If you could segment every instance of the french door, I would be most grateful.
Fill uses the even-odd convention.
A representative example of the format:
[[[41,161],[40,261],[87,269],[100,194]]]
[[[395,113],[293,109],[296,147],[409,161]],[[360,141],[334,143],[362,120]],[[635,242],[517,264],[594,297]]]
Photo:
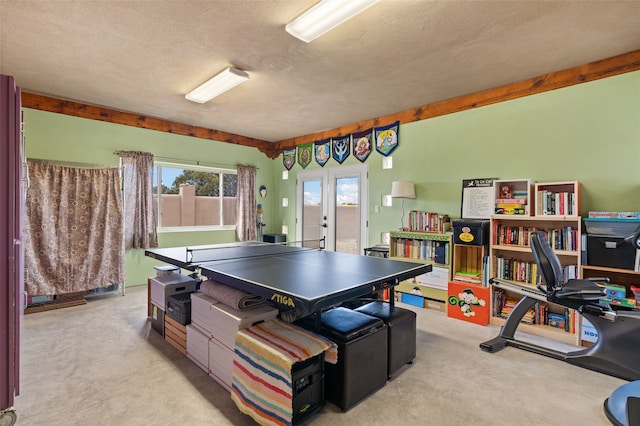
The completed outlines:
[[[328,250],[348,253],[361,254],[367,245],[368,235],[367,229],[368,223],[368,202],[367,169],[366,165],[357,165],[353,166],[343,166],[298,173],[296,187],[296,231],[297,239],[303,241],[303,247],[319,247],[319,240],[325,239],[324,247]]]

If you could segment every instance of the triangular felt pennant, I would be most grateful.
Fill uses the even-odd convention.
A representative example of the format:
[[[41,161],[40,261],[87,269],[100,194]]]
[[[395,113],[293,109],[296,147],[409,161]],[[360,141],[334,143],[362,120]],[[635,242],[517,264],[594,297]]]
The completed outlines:
[[[376,128],[374,130],[374,138],[376,146],[377,151],[384,156],[389,156],[398,145],[399,139],[399,121],[396,122],[387,126]]]
[[[306,144],[297,146],[298,154],[298,162],[303,169],[304,169],[311,163],[313,154],[313,143]]]
[[[319,141],[315,142],[315,159],[318,164],[323,167],[326,163],[331,157],[330,148],[330,139],[325,139],[327,140]]]
[[[338,163],[342,164],[347,157],[349,156],[350,152],[350,141],[351,135],[345,136],[332,139],[332,156]]]
[[[290,150],[284,150],[283,155],[283,164],[287,170],[291,169],[295,163],[295,156],[296,152],[295,148]]]
[[[367,129],[369,130],[352,134],[352,152],[354,156],[361,162],[363,162],[367,159],[371,152],[372,148],[371,139],[372,141],[372,129]]]

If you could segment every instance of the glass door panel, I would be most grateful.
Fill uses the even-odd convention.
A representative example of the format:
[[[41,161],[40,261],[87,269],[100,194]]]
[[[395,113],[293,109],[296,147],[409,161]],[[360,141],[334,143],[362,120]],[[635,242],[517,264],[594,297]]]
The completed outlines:
[[[317,179],[303,180],[302,185],[303,202],[301,222],[302,222],[302,247],[316,248],[320,247],[320,241],[324,236],[324,231],[326,226],[325,214],[324,212],[323,181],[322,177]]]
[[[333,251],[360,254],[367,243],[367,169],[366,165],[344,166],[306,172],[301,172],[297,174],[296,235],[300,235],[304,247],[318,247],[318,240],[325,237],[324,248]]]
[[[360,191],[359,176],[353,176],[351,177],[339,177],[335,179],[334,203],[335,207],[335,226],[334,231],[335,247],[335,251],[356,254],[360,253],[359,244],[360,237],[359,233],[360,229]]]

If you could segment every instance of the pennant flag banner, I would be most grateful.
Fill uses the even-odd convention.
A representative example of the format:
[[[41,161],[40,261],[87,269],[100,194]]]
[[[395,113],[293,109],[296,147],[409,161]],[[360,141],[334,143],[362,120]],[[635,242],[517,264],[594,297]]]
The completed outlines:
[[[367,159],[371,152],[372,129],[370,129],[365,131],[357,133],[352,134],[352,151],[354,156],[361,162],[363,162]]]
[[[296,152],[295,147],[294,149],[288,150],[284,150],[283,157],[283,164],[287,170],[291,169],[295,163],[295,156]]]
[[[382,127],[375,128],[374,133],[374,138],[376,146],[377,151],[384,156],[389,156],[398,145],[399,139],[398,133],[399,131],[399,121],[397,121],[390,125]]]
[[[298,145],[297,150],[298,148],[298,162],[303,169],[304,169],[311,163],[313,155],[313,143],[307,143],[309,144]]]
[[[330,139],[325,139],[327,140],[315,142],[315,159],[318,164],[323,167],[330,158],[331,157],[330,150]]]
[[[350,152],[350,141],[351,135],[345,136],[332,139],[332,156],[338,163],[342,164],[345,159],[349,156]]]

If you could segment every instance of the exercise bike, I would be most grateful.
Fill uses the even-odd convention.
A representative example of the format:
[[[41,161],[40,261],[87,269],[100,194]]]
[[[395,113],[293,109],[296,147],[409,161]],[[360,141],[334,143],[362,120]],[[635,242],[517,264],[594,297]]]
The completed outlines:
[[[497,337],[480,344],[482,350],[493,353],[508,345],[561,360],[582,367],[627,380],[640,380],[640,357],[638,353],[640,346],[640,311],[600,304],[599,300],[605,296],[605,289],[597,284],[603,280],[573,279],[563,282],[562,267],[557,256],[547,241],[544,232],[537,231],[531,235],[530,244],[543,284],[535,288],[525,288],[494,277],[489,281],[495,286],[519,293],[523,296],[510,314]],[[546,301],[576,310],[593,325],[598,334],[597,342],[591,347],[565,352],[533,343],[517,339],[514,334],[523,317],[539,301]],[[632,236],[634,245],[640,248],[640,230]]]

